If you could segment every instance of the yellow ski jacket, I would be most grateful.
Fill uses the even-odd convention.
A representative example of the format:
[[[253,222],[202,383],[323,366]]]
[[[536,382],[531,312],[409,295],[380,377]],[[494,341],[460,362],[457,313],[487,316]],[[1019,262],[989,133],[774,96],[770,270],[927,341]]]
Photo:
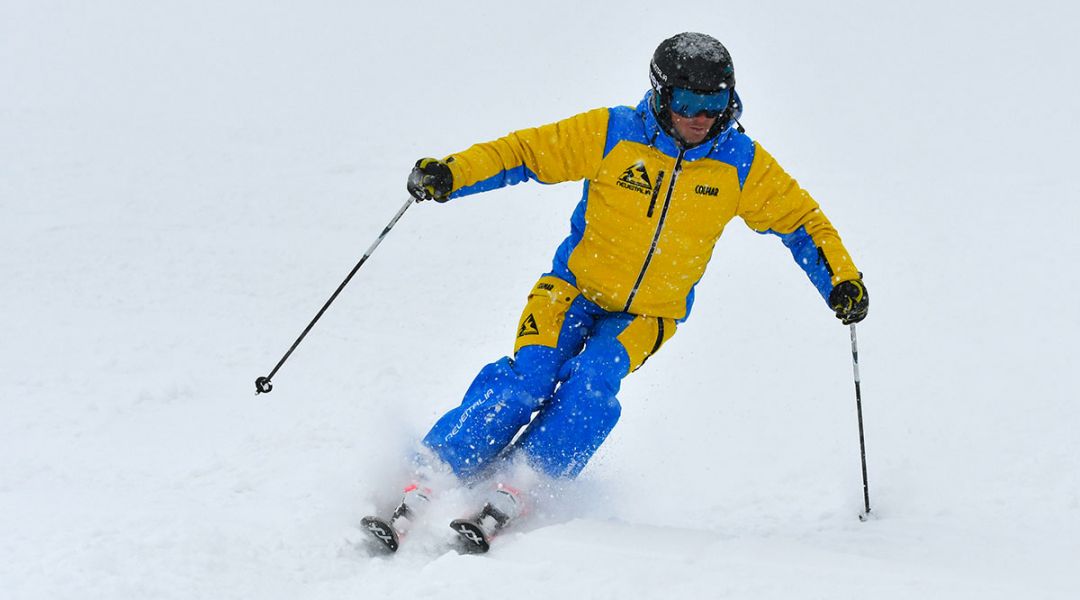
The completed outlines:
[[[694,287],[704,274],[715,245],[729,220],[739,215],[753,231],[777,234],[826,300],[836,283],[861,277],[838,234],[814,200],[789,176],[763,147],[744,133],[731,127],[699,145],[685,150],[659,126],[651,109],[651,90],[637,107],[598,108],[545,126],[517,131],[491,142],[478,144],[445,158],[454,176],[451,199],[532,179],[546,184],[585,179],[583,195],[571,219],[571,232],[555,254],[552,273],[576,286],[586,298],[611,311],[685,320],[692,308]]]

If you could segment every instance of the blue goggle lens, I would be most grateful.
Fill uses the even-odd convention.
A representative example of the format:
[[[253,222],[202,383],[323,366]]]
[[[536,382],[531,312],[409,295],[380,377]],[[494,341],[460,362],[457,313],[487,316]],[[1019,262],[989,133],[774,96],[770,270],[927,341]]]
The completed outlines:
[[[693,117],[703,113],[709,118],[716,118],[727,108],[731,94],[731,90],[721,90],[717,92],[705,93],[700,93],[684,88],[676,88],[672,89],[671,108],[675,113],[685,117]]]

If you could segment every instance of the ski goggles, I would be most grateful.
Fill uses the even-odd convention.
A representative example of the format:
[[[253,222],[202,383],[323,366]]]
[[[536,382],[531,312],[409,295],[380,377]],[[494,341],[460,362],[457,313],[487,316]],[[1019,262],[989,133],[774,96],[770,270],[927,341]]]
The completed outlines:
[[[703,113],[708,118],[716,118],[727,108],[731,95],[731,89],[726,89],[715,92],[703,93],[696,92],[685,88],[676,87],[672,89],[670,108],[676,113],[684,117],[694,117]]]

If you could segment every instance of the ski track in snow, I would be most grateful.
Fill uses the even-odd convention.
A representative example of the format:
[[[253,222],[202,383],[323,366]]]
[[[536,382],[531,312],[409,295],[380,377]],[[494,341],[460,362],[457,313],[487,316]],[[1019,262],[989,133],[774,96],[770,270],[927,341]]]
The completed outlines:
[[[1077,90],[1066,59],[1080,51],[1070,29],[1079,9],[1038,1],[1019,14],[1003,3],[807,6],[791,1],[724,12],[707,2],[678,9],[637,2],[619,9],[558,1],[549,8],[488,3],[467,10],[434,3],[368,6],[337,1],[284,9],[249,0],[138,5],[111,0],[85,5],[14,0],[0,25],[0,477],[0,598],[657,598],[1080,598],[1080,411],[1072,384],[1080,244],[1067,228],[1080,221],[1072,168]],[[413,207],[275,378],[273,394],[253,396],[254,377],[265,375],[404,200],[404,178],[413,161],[601,105],[636,102],[647,86],[647,60],[659,40],[681,30],[704,30],[724,40],[734,57],[747,128],[821,201],[865,275],[874,302],[859,335],[874,520],[856,521],[862,502],[848,339],[777,240],[732,222],[697,293],[694,315],[657,357],[623,384],[623,420],[576,485],[479,556],[457,554],[446,522],[468,508],[465,495],[451,490],[393,558],[366,551],[359,518],[390,503],[406,479],[400,459],[438,414],[456,402],[479,367],[509,351],[518,310],[565,232],[581,187],[524,185],[455,203]]]

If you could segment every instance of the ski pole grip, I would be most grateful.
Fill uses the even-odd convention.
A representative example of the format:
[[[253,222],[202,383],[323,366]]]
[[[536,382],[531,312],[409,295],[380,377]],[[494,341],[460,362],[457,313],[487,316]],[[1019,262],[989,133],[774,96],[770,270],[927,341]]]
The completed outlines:
[[[255,380],[256,391],[256,395],[263,393],[268,393],[272,391],[273,387],[269,378],[267,377],[260,377]]]

